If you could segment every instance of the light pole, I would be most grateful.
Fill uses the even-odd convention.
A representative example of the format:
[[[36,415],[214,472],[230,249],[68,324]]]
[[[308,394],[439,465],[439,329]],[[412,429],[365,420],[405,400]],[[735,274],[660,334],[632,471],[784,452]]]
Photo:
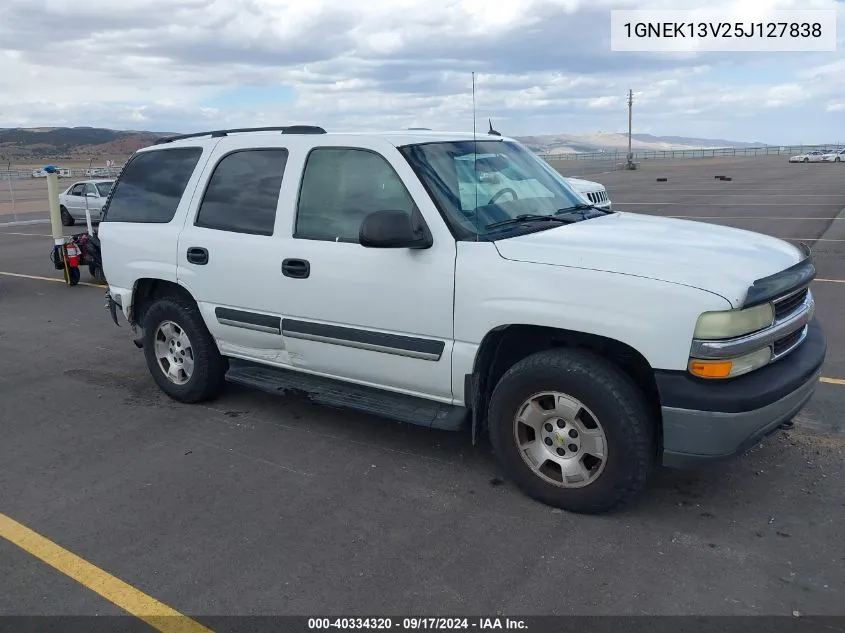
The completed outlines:
[[[629,169],[633,168],[632,137],[632,107],[633,103],[632,90],[629,88],[628,105],[628,148],[627,161]]]

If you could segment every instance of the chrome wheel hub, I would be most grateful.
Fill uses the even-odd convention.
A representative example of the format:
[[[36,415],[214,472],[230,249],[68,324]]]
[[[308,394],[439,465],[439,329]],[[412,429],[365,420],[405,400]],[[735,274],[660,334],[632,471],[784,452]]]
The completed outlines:
[[[543,392],[532,396],[521,405],[514,421],[514,438],[523,460],[538,476],[550,483],[564,488],[579,488],[593,483],[603,472],[607,456],[606,437],[603,429],[597,418],[583,403],[569,395],[559,392]]]
[[[156,359],[161,370],[169,381],[178,385],[186,384],[191,378],[194,368],[194,357],[191,342],[184,330],[177,324],[171,321],[163,321],[156,330],[154,341]]]

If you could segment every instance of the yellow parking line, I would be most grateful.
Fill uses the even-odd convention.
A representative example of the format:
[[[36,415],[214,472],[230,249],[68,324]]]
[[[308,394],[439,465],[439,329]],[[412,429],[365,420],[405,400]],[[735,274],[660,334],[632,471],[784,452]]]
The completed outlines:
[[[845,379],[839,379],[833,378],[821,377],[819,382],[825,383],[845,386]]]
[[[52,238],[52,235],[36,234],[20,232],[6,232],[0,231],[0,236],[7,235],[18,236],[22,236],[41,237]]]
[[[0,535],[7,540],[131,614],[139,618],[158,630],[167,633],[210,633],[210,630],[192,619],[171,608],[67,550],[0,512]]]
[[[817,282],[821,282],[840,283],[845,283],[845,280],[839,279],[830,279],[818,278],[813,281]]]
[[[54,282],[62,283],[66,283],[63,279],[24,274],[0,271],[0,275],[6,276]],[[78,282],[77,285],[84,286],[101,288],[106,289],[106,285],[83,282]]]

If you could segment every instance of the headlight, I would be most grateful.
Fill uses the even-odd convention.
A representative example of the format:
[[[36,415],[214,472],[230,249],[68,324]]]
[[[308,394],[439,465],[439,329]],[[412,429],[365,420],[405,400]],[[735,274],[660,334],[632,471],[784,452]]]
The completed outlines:
[[[743,310],[734,310],[703,313],[698,319],[694,333],[694,338],[706,340],[728,339],[752,333],[770,326],[774,320],[774,310],[772,305],[767,303]]]
[[[703,360],[691,359],[688,366],[689,372],[700,378],[715,379],[733,378],[748,373],[766,365],[770,362],[772,353],[769,346],[754,352],[730,360]]]

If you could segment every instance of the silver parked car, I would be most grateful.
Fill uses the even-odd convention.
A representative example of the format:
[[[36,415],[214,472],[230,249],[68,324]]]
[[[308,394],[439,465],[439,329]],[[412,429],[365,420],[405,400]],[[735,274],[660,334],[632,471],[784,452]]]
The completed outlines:
[[[62,224],[66,226],[73,226],[77,220],[85,221],[86,215],[86,208],[89,210],[92,222],[99,222],[102,211],[115,180],[87,180],[75,183],[59,195]]]
[[[822,155],[822,161],[827,162],[842,162],[845,158],[845,148],[841,148],[836,150],[832,150]]]
[[[800,162],[804,163],[815,162],[822,162],[822,157],[826,152],[822,150],[814,150],[809,152],[802,154],[790,157],[788,162]]]

